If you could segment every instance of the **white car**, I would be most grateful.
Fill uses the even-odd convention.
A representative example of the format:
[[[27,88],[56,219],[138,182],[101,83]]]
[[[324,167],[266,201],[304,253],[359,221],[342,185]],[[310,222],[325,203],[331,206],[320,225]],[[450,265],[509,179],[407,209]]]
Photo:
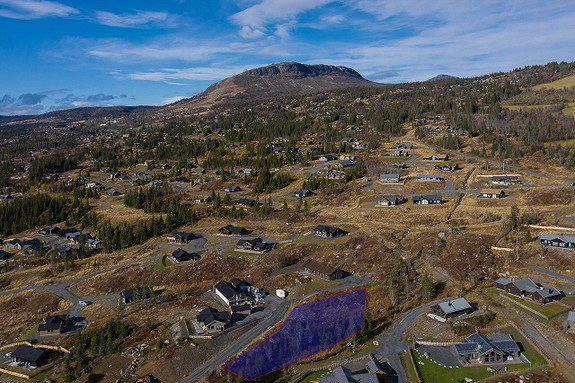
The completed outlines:
[[[12,354],[13,353],[9,352],[5,354],[5,358],[12,358]]]
[[[81,299],[78,303],[82,306],[88,306],[89,304],[89,302],[82,300]]]

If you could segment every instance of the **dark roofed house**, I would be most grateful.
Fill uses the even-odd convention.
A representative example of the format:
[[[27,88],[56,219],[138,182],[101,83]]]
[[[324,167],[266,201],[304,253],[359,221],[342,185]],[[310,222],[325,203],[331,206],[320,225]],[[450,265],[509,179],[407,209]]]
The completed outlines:
[[[320,383],[378,383],[384,381],[384,372],[382,368],[376,360],[372,359],[366,364],[365,368],[357,371],[353,371],[346,367],[340,366],[333,368],[330,372],[323,375],[319,378]]]
[[[252,199],[243,198],[236,200],[236,204],[239,206],[252,207],[256,204],[256,201]]]
[[[194,253],[189,253],[181,248],[176,250],[170,255],[169,259],[175,263],[179,263],[192,260],[197,261],[201,259],[201,258],[197,253],[193,252]]]
[[[302,199],[307,197],[311,197],[316,195],[317,194],[312,191],[307,189],[298,189],[292,193],[292,196],[296,198]]]
[[[465,339],[465,343],[456,343],[452,345],[454,352],[462,362],[463,364],[478,363],[503,363],[520,357],[520,349],[518,345],[509,334],[503,333],[496,333],[486,336],[476,332]]]
[[[227,225],[219,229],[219,234],[223,235],[234,236],[241,236],[249,233],[249,231],[243,227],[238,227],[231,225]]]
[[[40,335],[44,335],[61,334],[68,324],[69,317],[66,313],[61,315],[48,315],[44,320],[38,327],[37,332]]]
[[[342,270],[320,263],[309,260],[303,266],[304,271],[307,273],[329,281],[344,278],[345,274]]]
[[[413,145],[408,143],[396,143],[395,145],[394,143],[393,149],[410,150],[414,149],[413,148]]]
[[[337,163],[336,166],[337,168],[342,169],[343,169],[354,166],[356,162],[349,160],[346,161],[342,161]]]
[[[166,238],[167,241],[171,243],[180,244],[187,244],[192,241],[195,237],[196,236],[192,233],[184,232],[180,232],[174,231],[169,234]]]
[[[471,305],[463,298],[458,298],[442,302],[437,304],[434,309],[434,313],[442,318],[447,319],[456,318],[470,313],[473,309]]]
[[[443,203],[442,196],[440,195],[428,195],[424,196],[413,196],[412,201],[413,205],[440,205]]]
[[[328,162],[333,161],[337,159],[335,156],[331,155],[327,154],[329,155],[324,155],[320,157],[319,156],[319,161],[324,162]]]
[[[54,226],[47,226],[38,232],[39,234],[44,235],[56,235],[60,236],[61,231],[63,231],[59,228]]]
[[[8,260],[11,256],[11,254],[3,250],[0,250],[0,261],[4,261]]]
[[[16,349],[12,354],[12,358],[13,358],[19,363],[24,363],[29,365],[33,367],[39,367],[49,362],[51,360],[49,351],[43,348],[37,348],[31,347],[24,345],[19,345]]]
[[[137,287],[133,289],[128,289],[120,293],[121,300],[124,304],[128,304],[140,300],[149,299],[151,296],[151,290],[148,285],[143,287]]]
[[[233,185],[227,185],[224,190],[227,192],[236,192],[241,191],[241,188],[239,186]]]
[[[196,198],[195,198],[194,202],[198,204],[204,204],[211,203],[212,201],[212,197],[210,196],[205,197],[201,196],[200,196]]]
[[[251,239],[241,239],[237,242],[236,246],[236,250],[248,252],[254,252],[262,254],[269,251],[273,250],[275,247],[275,243],[265,242],[262,238],[259,237]]]
[[[562,234],[557,235],[551,234],[541,234],[539,240],[542,246],[558,248],[567,249],[575,249],[575,236]]]
[[[505,278],[499,278],[495,283],[497,288],[506,292],[524,299],[529,299],[541,304],[549,303],[555,300],[561,299],[563,295],[560,291],[553,287],[546,288],[537,284],[528,278],[519,280],[513,280]]]
[[[236,305],[240,305],[248,302],[248,297],[238,288],[236,288],[231,284],[225,281],[221,280],[214,287],[214,293],[220,298],[229,306]]]
[[[223,331],[231,319],[230,313],[227,311],[217,311],[215,308],[207,307],[198,313],[196,317],[197,321],[204,330],[210,333],[216,332]]]
[[[343,230],[337,227],[324,225],[319,225],[314,229],[314,233],[318,236],[326,238],[331,238],[340,237],[345,235],[348,233]]]
[[[376,206],[395,206],[403,203],[406,202],[406,198],[403,196],[378,196],[376,199]]]

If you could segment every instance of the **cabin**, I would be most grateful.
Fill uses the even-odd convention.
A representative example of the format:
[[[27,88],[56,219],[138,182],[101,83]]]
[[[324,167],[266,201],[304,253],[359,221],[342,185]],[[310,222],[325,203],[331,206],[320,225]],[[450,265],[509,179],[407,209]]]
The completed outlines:
[[[256,201],[252,199],[242,198],[241,198],[236,201],[236,205],[242,207],[251,207],[255,206],[256,202]]]
[[[443,203],[442,196],[440,195],[428,195],[426,196],[413,196],[412,200],[412,204],[415,205],[440,205]]]
[[[150,299],[151,295],[151,290],[148,285],[143,287],[137,287],[133,289],[127,289],[120,293],[120,299],[123,304],[128,304],[140,300]]]
[[[384,154],[387,157],[408,157],[410,156],[409,152],[397,149],[396,148],[393,152]]]
[[[171,261],[175,263],[179,263],[189,261],[197,261],[201,259],[201,258],[198,254],[194,252],[190,253],[180,248],[172,252],[172,254],[168,257]]]
[[[442,180],[441,176],[440,175],[432,174],[418,174],[416,177],[416,182],[441,182]]]
[[[348,368],[341,365],[332,369],[327,373],[322,375],[319,379],[319,383],[374,383],[386,381],[383,369],[375,359],[371,359],[361,370],[353,371]]]
[[[298,189],[292,193],[292,196],[296,198],[301,199],[309,197],[312,197],[316,195],[317,194],[312,191],[307,189]]]
[[[250,168],[246,168],[242,169],[239,169],[235,172],[239,175],[251,175],[253,172],[254,171]]]
[[[331,238],[340,237],[345,235],[348,233],[337,227],[324,225],[318,225],[314,230],[315,235],[325,238]]]
[[[464,343],[456,343],[451,346],[454,353],[460,360],[462,364],[479,363],[502,363],[519,358],[520,354],[520,349],[518,345],[509,334],[503,333],[496,333],[486,336],[476,332],[465,339]]]
[[[473,309],[471,305],[463,298],[459,298],[450,300],[436,304],[434,308],[434,314],[446,320],[463,316],[469,314]]]
[[[453,172],[459,169],[459,165],[456,163],[447,163],[449,164],[436,165],[434,166],[434,170],[443,171],[449,171]]]
[[[438,155],[434,154],[428,157],[424,157],[423,160],[430,161],[446,161],[449,159],[448,155]]]
[[[218,311],[211,307],[207,307],[199,312],[196,316],[196,320],[203,330],[209,333],[211,333],[223,331],[230,322],[231,316],[228,311]]]
[[[405,203],[407,199],[403,196],[378,196],[376,199],[376,206],[380,206],[389,207],[394,206]]]
[[[27,365],[35,368],[40,367],[50,362],[51,358],[50,354],[48,350],[43,348],[36,348],[24,345],[19,345],[12,354],[12,358],[19,363],[23,363]]]
[[[412,150],[413,148],[413,144],[405,143],[396,143],[395,145],[394,143],[393,149],[408,150]]]
[[[555,248],[562,249],[571,249],[569,250],[575,249],[575,236],[562,234],[557,235],[549,234],[540,234],[539,241],[542,246]]]
[[[499,185],[512,185],[521,184],[522,182],[519,178],[518,176],[508,176],[504,175],[506,176],[492,176],[489,182],[492,184]]]
[[[186,244],[190,243],[194,238],[195,240],[195,235],[192,233],[184,232],[180,232],[174,231],[169,234],[166,238],[166,239],[169,243],[178,244]]]
[[[312,261],[308,260],[303,266],[304,272],[328,281],[339,279],[341,279],[345,276],[345,272],[341,270],[325,264]]]
[[[490,190],[481,190],[478,196],[478,198],[487,199],[500,199],[505,197],[506,193],[502,190],[499,190],[494,189]]]
[[[505,278],[499,278],[495,283],[497,288],[522,299],[528,299],[540,304],[546,304],[552,302],[552,301],[561,299],[563,295],[560,291],[553,287],[546,288],[539,284],[537,284],[528,278],[519,280],[513,280]]]
[[[38,327],[37,331],[38,335],[47,335],[62,334],[67,326],[69,321],[69,318],[67,314],[63,314],[61,315],[49,315],[45,317],[43,321]]]
[[[354,161],[346,160],[348,161],[344,161],[338,162],[335,166],[339,169],[343,169],[347,168],[352,167],[356,164],[355,163]]]
[[[210,196],[205,197],[201,196],[197,197],[196,197],[194,201],[197,204],[204,204],[211,203],[212,201],[212,197]]]
[[[269,243],[265,242],[262,238],[258,237],[253,239],[241,239],[237,242],[236,246],[236,250],[250,252],[254,252],[262,254],[274,249],[276,244],[274,243]]]
[[[379,183],[389,184],[390,183],[399,183],[400,181],[400,174],[380,174],[379,179]]]
[[[3,262],[7,260],[11,257],[11,254],[3,250],[0,250],[0,262]]]
[[[222,235],[233,236],[241,236],[249,233],[249,231],[243,227],[236,227],[232,225],[227,225],[219,229],[218,233]]]
[[[242,289],[231,284],[225,281],[221,280],[214,287],[214,293],[221,299],[229,306],[236,305],[240,305],[248,302],[249,300],[246,294],[242,290]]]
[[[324,172],[322,173],[325,178],[329,180],[344,180],[345,178],[346,177],[344,172],[337,171],[331,170],[326,171],[328,172]]]
[[[225,187],[224,191],[229,192],[237,192],[241,191],[241,188],[239,186],[233,185],[229,185]]]
[[[38,232],[38,234],[43,235],[56,235],[60,236],[60,235],[62,231],[61,229],[55,226],[47,226]]]
[[[322,162],[329,162],[333,161],[337,159],[335,156],[331,155],[324,155],[320,157],[319,158],[318,160]]]

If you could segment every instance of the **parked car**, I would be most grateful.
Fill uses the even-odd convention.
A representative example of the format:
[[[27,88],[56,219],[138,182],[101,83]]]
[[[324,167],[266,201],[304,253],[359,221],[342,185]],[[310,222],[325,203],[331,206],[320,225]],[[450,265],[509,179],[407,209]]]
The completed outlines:
[[[9,352],[5,354],[5,358],[12,358],[12,352]]]
[[[81,299],[78,303],[82,306],[87,306],[91,303],[90,302],[82,300]]]

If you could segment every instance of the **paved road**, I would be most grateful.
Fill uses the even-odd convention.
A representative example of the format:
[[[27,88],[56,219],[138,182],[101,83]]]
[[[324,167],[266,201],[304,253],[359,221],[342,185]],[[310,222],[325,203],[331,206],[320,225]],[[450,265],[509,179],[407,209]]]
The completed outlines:
[[[394,383],[407,383],[407,379],[402,364],[400,354],[406,351],[409,345],[402,340],[403,335],[407,329],[419,315],[429,311],[438,302],[432,302],[409,311],[402,316],[394,325],[388,333],[382,334],[376,338],[380,344],[377,353],[382,360],[386,360],[395,372]],[[446,298],[450,299],[454,298]]]
[[[575,278],[574,278],[557,273],[549,270],[538,267],[529,267],[529,269],[538,272],[549,275],[550,276],[563,279],[575,284]]]
[[[279,323],[285,316],[289,308],[306,298],[321,292],[344,290],[350,288],[362,286],[374,282],[368,279],[355,276],[349,276],[340,281],[338,285],[315,292],[302,297],[282,301],[259,323],[247,332],[242,335],[223,350],[219,352],[212,358],[196,369],[189,375],[180,381],[182,383],[194,383],[203,379],[208,372],[222,365],[239,353],[248,345],[268,330]]]

